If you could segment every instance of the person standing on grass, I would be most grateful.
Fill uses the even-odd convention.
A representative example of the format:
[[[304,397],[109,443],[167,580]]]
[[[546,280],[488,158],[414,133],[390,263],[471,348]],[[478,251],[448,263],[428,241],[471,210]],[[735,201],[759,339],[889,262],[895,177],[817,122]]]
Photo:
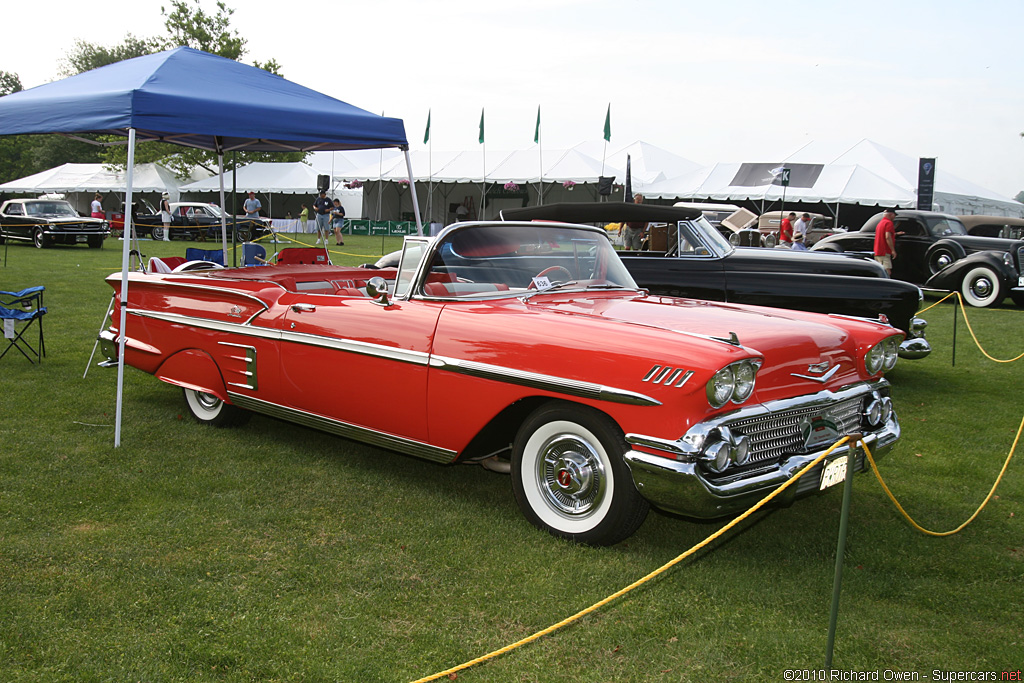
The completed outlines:
[[[302,233],[305,234],[308,229],[308,222],[309,212],[308,208],[305,204],[301,204],[302,209],[299,215],[299,219]]]
[[[779,236],[779,242],[778,246],[782,248],[793,248],[793,232],[794,230],[792,220],[796,218],[795,212],[790,212],[787,216],[782,219]]]
[[[91,217],[105,219],[105,214],[102,205],[102,196],[99,192],[94,194],[94,199],[91,203]]]
[[[811,216],[807,213],[803,213],[799,220],[796,221],[793,231],[793,244],[792,248],[795,250],[802,250],[806,251],[808,248],[806,244],[807,234],[811,224]]]
[[[163,241],[170,241],[170,228],[172,220],[171,210],[169,202],[169,193],[163,193],[161,199],[159,211],[163,228]]]
[[[331,224],[336,240],[336,245],[340,246],[344,244],[341,231],[344,225],[345,217],[345,210],[338,198],[333,199],[333,206],[331,210]]]
[[[891,277],[893,267],[892,262],[896,257],[895,238],[895,227],[893,219],[896,214],[895,209],[889,208],[884,211],[883,217],[876,229],[874,243],[874,259],[883,266]]]
[[[324,245],[327,245],[327,237],[329,226],[330,214],[333,204],[326,196],[326,190],[321,190],[317,198],[313,201],[313,207],[315,212],[316,225],[318,236],[315,244],[319,244],[322,238]]]

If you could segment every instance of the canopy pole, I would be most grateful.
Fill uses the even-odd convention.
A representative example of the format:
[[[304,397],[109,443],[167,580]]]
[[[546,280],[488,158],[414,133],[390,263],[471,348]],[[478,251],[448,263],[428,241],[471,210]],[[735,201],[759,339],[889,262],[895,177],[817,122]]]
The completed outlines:
[[[411,157],[408,147],[403,149],[406,162],[411,194],[412,203],[417,226],[417,235],[423,236],[423,228],[418,203],[415,184],[411,162]]]
[[[227,241],[225,201],[224,174],[224,158],[223,151],[218,139],[219,188],[219,200],[221,211],[221,219],[222,247],[226,265],[226,251]]]
[[[128,303],[128,275],[130,254],[131,236],[135,230],[132,221],[133,178],[136,134],[135,128],[128,128],[128,145],[126,191],[126,209],[124,217],[120,296],[121,300],[119,322],[117,388],[115,418],[115,448],[119,447],[121,442],[121,436],[124,370],[126,341],[126,323]]]

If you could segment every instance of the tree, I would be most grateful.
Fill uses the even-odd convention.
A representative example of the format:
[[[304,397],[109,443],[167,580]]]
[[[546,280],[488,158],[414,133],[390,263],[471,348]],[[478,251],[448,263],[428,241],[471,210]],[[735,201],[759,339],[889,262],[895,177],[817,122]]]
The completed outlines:
[[[1024,203],[1024,190],[1022,190],[1015,196],[1015,200],[1019,202]]]
[[[70,161],[83,162],[97,162],[101,160],[100,149],[92,145],[58,135],[16,135],[0,137],[0,182],[21,178]],[[0,71],[0,96],[11,94],[23,90],[22,84],[17,74]]]
[[[169,44],[177,46],[185,46],[222,56],[234,60],[240,60],[246,52],[245,46],[247,41],[230,27],[230,19],[235,11],[220,1],[216,2],[217,11],[215,15],[209,14],[202,9],[199,0],[192,0],[196,8],[191,9],[187,0],[172,0],[170,13],[161,6],[161,13],[166,17],[165,26],[170,34]]]
[[[180,46],[190,47],[238,61],[246,54],[246,40],[229,24],[234,11],[221,1],[216,2],[216,13],[209,13],[202,8],[199,0],[171,0],[170,9],[161,7],[161,12],[165,18],[165,26],[170,37],[162,40],[154,39],[138,40],[129,35],[121,46],[105,53],[99,49],[94,49],[95,58],[108,55],[125,59],[136,55],[130,53],[132,49],[144,50],[151,47],[153,51]],[[215,153],[159,142],[144,142],[136,146],[135,163],[155,162],[167,166],[183,179],[197,166],[216,173],[218,159]],[[230,170],[234,159],[239,166],[259,161],[302,161],[307,155],[301,152],[276,153],[262,152],[239,152],[224,160]],[[104,148],[102,155],[106,163],[123,168],[127,165],[127,151],[123,145]],[[273,58],[264,63],[253,63],[258,67],[280,76],[280,66]]]
[[[110,47],[101,46],[81,40],[76,40],[74,48],[64,57],[61,74],[66,77],[125,60],[161,51],[167,47],[166,41],[159,38],[138,38],[128,33],[121,44]]]

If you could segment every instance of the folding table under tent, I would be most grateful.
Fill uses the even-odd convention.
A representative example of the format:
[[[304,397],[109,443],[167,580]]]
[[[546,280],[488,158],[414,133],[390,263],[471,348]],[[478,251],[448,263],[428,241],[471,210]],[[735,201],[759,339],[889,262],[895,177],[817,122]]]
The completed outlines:
[[[223,179],[223,153],[236,150],[263,151],[347,150],[394,147],[405,150],[409,177],[413,177],[403,120],[376,115],[252,66],[185,47],[123,61],[0,98],[0,135],[61,133],[73,137],[77,134],[100,134],[127,137],[128,150],[126,204],[132,203],[135,142],[160,141],[213,151],[219,154]],[[126,315],[126,307],[121,307],[115,445],[120,446]],[[126,239],[123,246],[121,291],[123,300],[127,295],[130,244]],[[222,221],[222,244],[226,254],[226,224]],[[422,230],[417,204],[414,200],[418,230]],[[130,233],[130,216],[126,216],[126,233]]]

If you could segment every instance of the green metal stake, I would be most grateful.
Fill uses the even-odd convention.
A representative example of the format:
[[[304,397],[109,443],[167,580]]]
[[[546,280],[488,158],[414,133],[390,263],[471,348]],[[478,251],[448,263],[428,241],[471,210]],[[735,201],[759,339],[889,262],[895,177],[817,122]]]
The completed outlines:
[[[957,325],[959,301],[959,297],[954,301],[953,316],[953,331],[952,354],[952,367],[955,367],[956,347]]]
[[[832,666],[836,627],[837,623],[843,566],[848,526],[849,512],[852,495],[852,487],[853,477],[856,461],[856,447],[863,435],[850,435],[850,447],[847,456],[847,464],[841,513],[833,590],[827,645],[825,668],[830,671]]]

